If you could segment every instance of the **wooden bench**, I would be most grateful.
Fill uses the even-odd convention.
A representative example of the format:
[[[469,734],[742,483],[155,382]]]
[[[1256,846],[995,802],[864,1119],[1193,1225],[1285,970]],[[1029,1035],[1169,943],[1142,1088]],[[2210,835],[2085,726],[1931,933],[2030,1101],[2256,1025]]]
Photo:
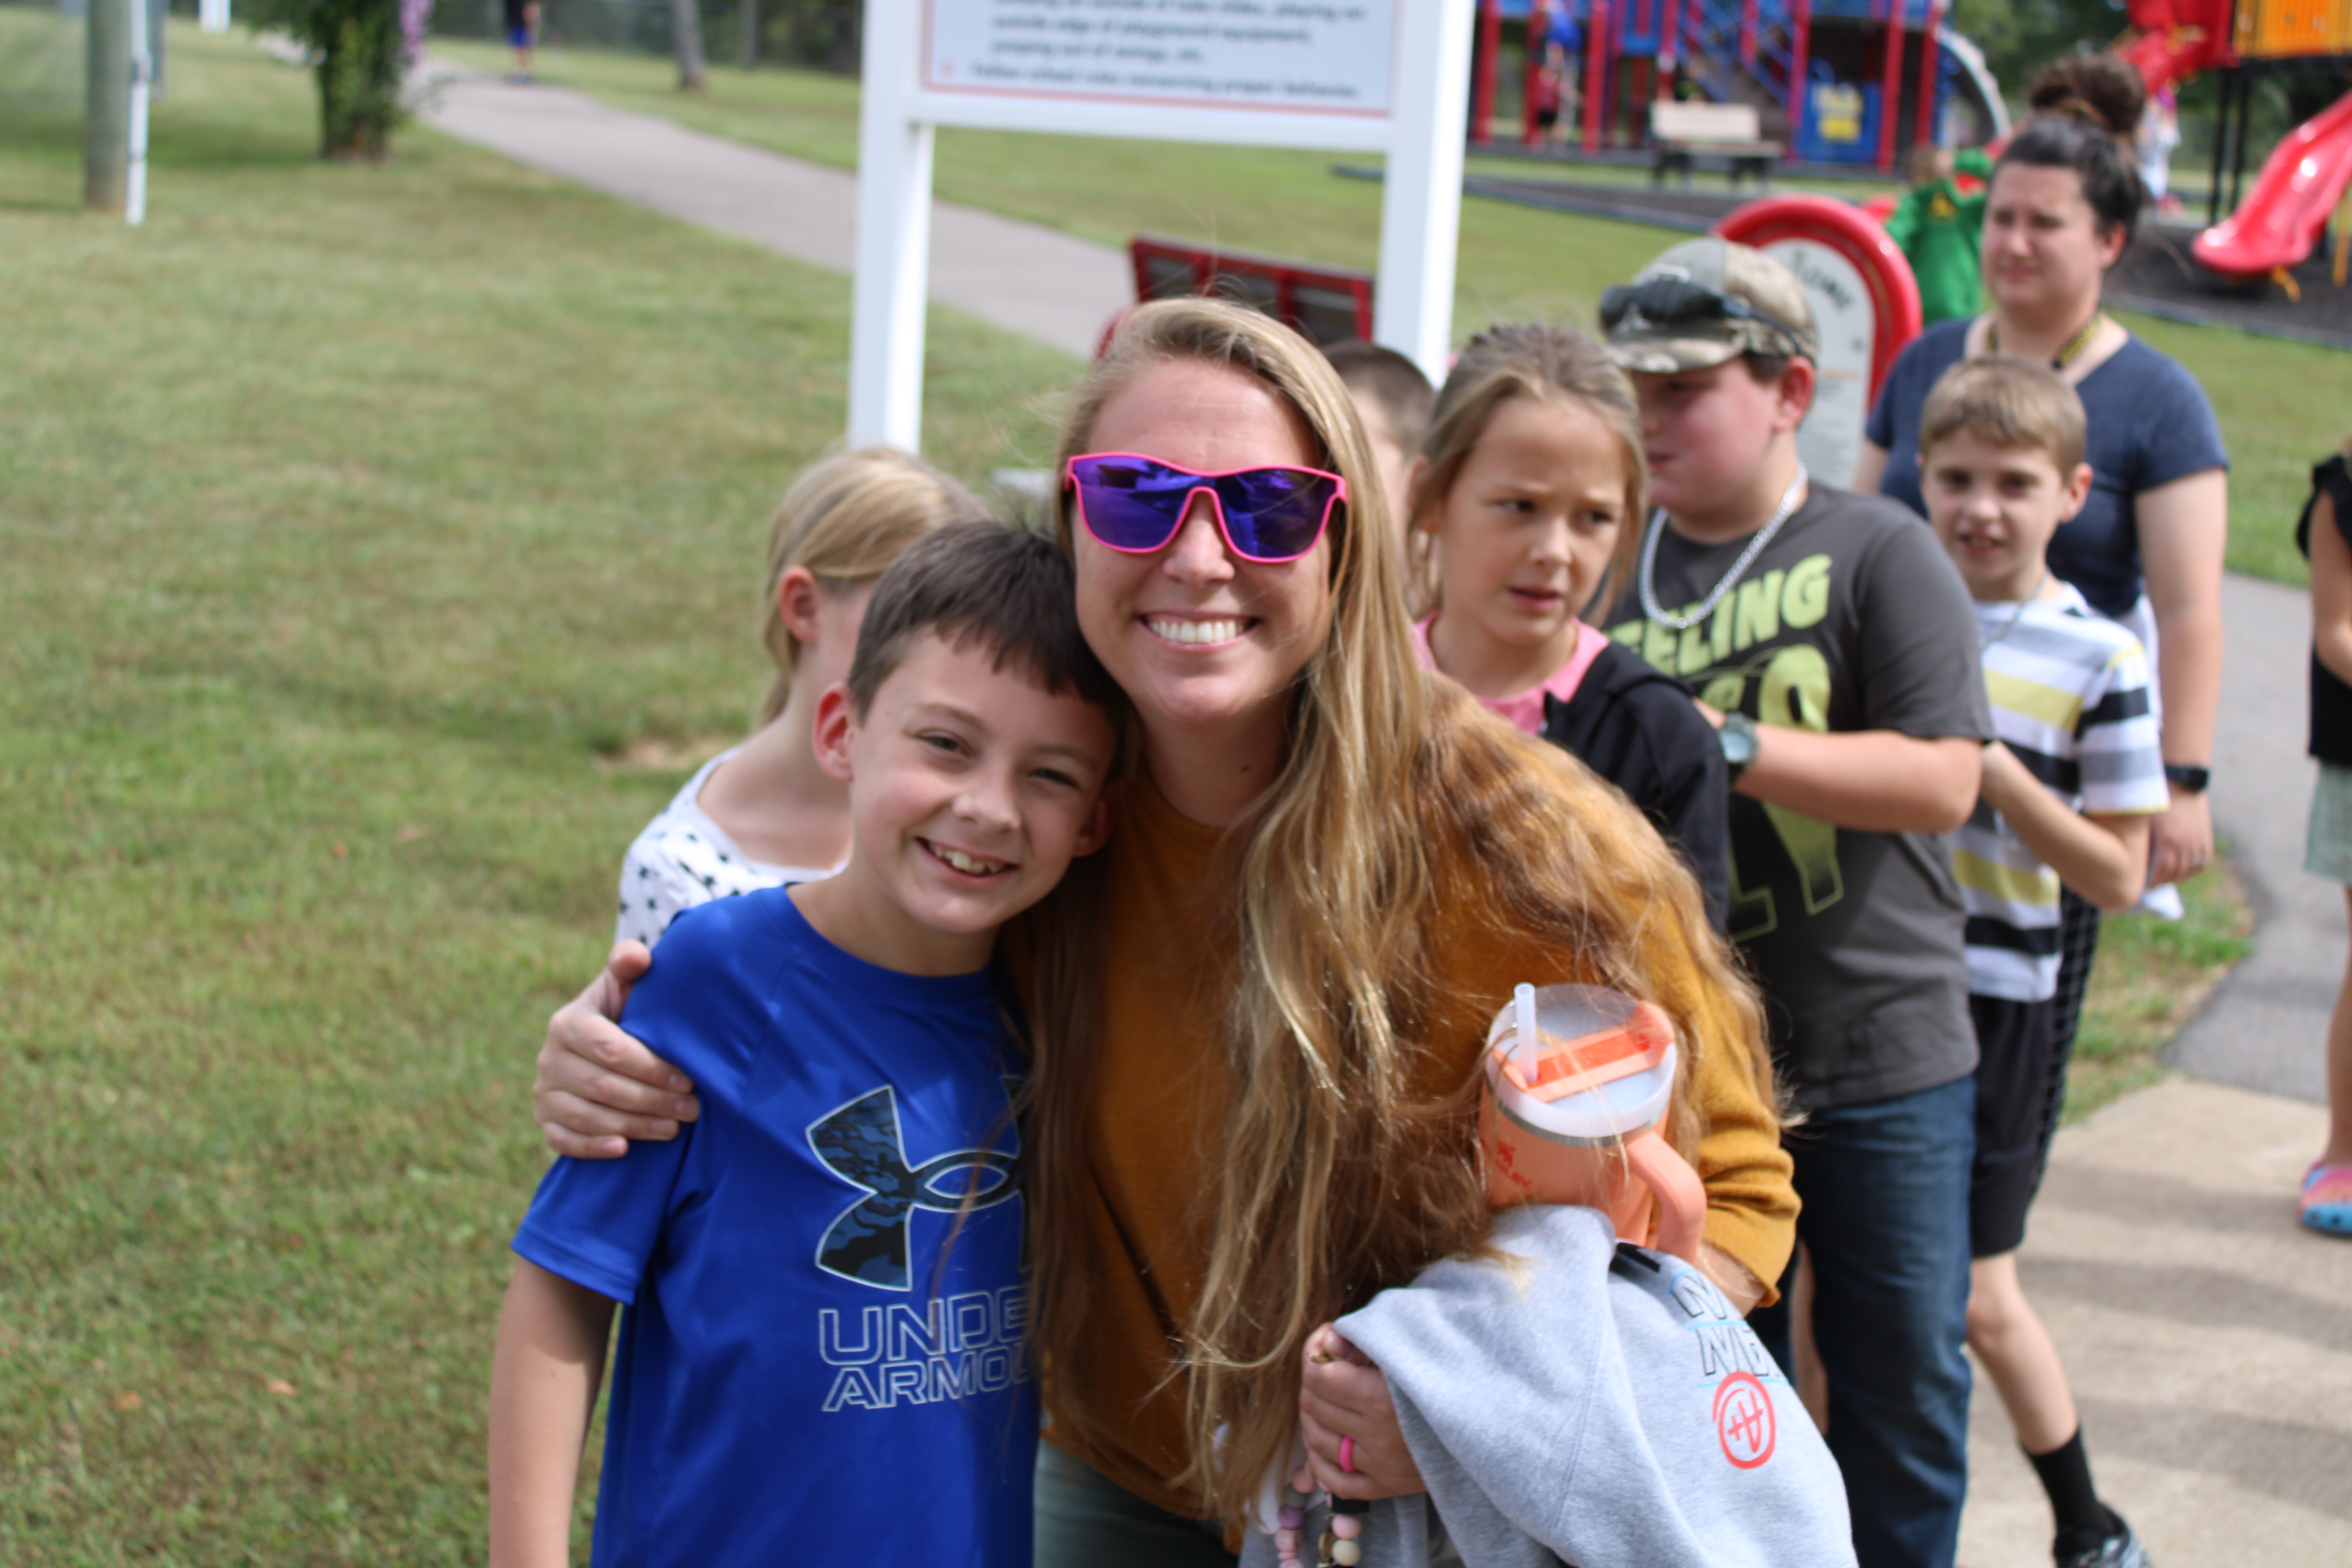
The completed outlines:
[[[1689,188],[1695,158],[1719,159],[1727,166],[1731,184],[1737,188],[1744,176],[1752,175],[1760,190],[1769,187],[1769,167],[1782,156],[1782,145],[1761,139],[1759,113],[1754,105],[1661,100],[1650,104],[1650,130],[1654,151],[1654,185],[1664,185],[1669,172],[1678,173],[1684,188]]]

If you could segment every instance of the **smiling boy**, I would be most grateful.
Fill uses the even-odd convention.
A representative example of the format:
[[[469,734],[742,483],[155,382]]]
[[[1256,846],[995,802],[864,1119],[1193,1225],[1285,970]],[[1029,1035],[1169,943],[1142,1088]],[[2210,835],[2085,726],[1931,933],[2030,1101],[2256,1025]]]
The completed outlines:
[[[1968,597],[1931,534],[1895,503],[1836,489],[1807,475],[1794,440],[1813,391],[1818,331],[1801,284],[1762,252],[1712,238],[1679,244],[1602,302],[1611,350],[1635,380],[1655,514],[1645,527],[1633,584],[1607,618],[1610,634],[1690,687],[1717,722],[1732,778],[1730,935],[1760,979],[1780,1076],[1808,1122],[1788,1139],[1815,1285],[1813,1320],[1831,1394],[1828,1440],[1844,1475],[1861,1562],[1948,1568],[1966,1487],[1968,1215],[1976,1048],[1967,1006],[1960,895],[1941,836],[1964,822],[1978,793],[1980,750],[1990,731]],[[1784,1367],[1792,1365],[1785,1307],[1759,1311],[1755,1328]]]
[[[1108,837],[1119,696],[1078,635],[1070,566],[1046,538],[976,522],[946,527],[912,547],[877,584],[847,679],[820,699],[814,739],[820,762],[849,788],[853,853],[833,879],[719,900],[679,916],[621,1022],[696,1080],[703,1114],[677,1142],[636,1143],[617,1162],[558,1162],[521,1225],[494,1367],[490,1416],[490,1546],[498,1568],[565,1564],[574,1487],[614,1302],[625,1303],[592,1559],[598,1564],[1026,1563],[1038,1415],[1023,1345],[1022,1204],[1010,1094],[1022,1065],[1008,1047],[989,966],[999,927],[1039,900]]]
[[[1979,358],[1957,364],[1936,384],[1922,412],[1920,465],[1932,525],[1974,598],[1998,742],[1986,751],[1979,804],[1954,842],[1954,864],[1966,899],[1969,1006],[1981,1057],[1977,1075],[1977,1145],[1970,1185],[1971,1273],[1968,1339],[1992,1379],[2053,1509],[2057,1568],[2146,1568],[2137,1536],[2095,1493],[2075,1407],[2055,1347],[2020,1286],[2015,1259],[2063,1101],[2066,1059],[2053,1028],[2061,947],[2060,883],[2105,911],[2128,908],[2140,895],[2148,861],[2150,821],[2170,804],[2145,655],[2137,639],[2052,574],[2047,551],[2059,528],[2081,510],[2091,488],[2083,405],[2054,371],[2023,359]]]

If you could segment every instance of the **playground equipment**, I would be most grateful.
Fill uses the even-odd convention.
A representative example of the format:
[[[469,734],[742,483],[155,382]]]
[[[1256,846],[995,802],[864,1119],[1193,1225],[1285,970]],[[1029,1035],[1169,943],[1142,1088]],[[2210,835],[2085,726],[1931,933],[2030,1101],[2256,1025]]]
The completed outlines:
[[[2352,92],[2284,138],[2265,162],[2250,196],[2224,221],[2205,230],[2191,245],[2197,262],[2220,274],[2236,278],[2273,277],[2299,298],[2299,290],[2287,269],[2304,260],[2352,182]],[[2339,287],[2346,282],[2346,241],[2352,230],[2340,225],[2333,281]]]
[[[1804,289],[1813,310],[1819,346],[1813,402],[1797,433],[1798,449],[1808,468],[1827,484],[1849,484],[1861,449],[1866,415],[1901,349],[1922,330],[1922,312],[1916,283],[1907,260],[1879,224],[1848,203],[1813,195],[1790,195],[1754,201],[1727,216],[1714,231],[1726,239],[1757,247],[1786,266]]]
[[[1892,171],[1902,150],[1916,140],[1975,143],[2006,134],[2009,123],[2000,91],[1978,49],[1947,26],[1947,0],[1480,0],[1471,121],[1472,142],[1489,142],[1505,24],[1517,23],[1528,43],[1523,136],[1530,147],[1541,142],[1540,104],[1578,105],[1574,136],[1585,153],[1639,141],[1649,102],[1685,96],[1757,107],[1763,138],[1780,142],[1799,160],[1861,163]],[[1965,127],[1950,119],[1956,106],[1968,117]],[[1547,83],[1547,70],[1567,79]]]
[[[2132,0],[2127,15],[2138,32],[2116,52],[2140,70],[2151,91],[2208,69],[2221,70],[2221,121],[2215,140],[2207,230],[2191,244],[2195,260],[2218,274],[2237,279],[2273,278],[2294,292],[2288,269],[2305,258],[2352,182],[2352,92],[2289,134],[2263,164],[2250,195],[2243,195],[2243,167],[2253,82],[2263,75],[2342,75],[2352,67],[2352,10],[2318,0]],[[2221,221],[2225,163],[2231,216]],[[2339,243],[2335,280],[2344,282],[2345,258]]]
[[[1360,271],[1213,247],[1149,236],[1132,237],[1129,247],[1138,302],[1194,295],[1225,298],[1255,306],[1295,329],[1322,348],[1348,340],[1370,340],[1373,332],[1373,276]],[[1124,310],[1106,327],[1102,347],[1124,318]]]

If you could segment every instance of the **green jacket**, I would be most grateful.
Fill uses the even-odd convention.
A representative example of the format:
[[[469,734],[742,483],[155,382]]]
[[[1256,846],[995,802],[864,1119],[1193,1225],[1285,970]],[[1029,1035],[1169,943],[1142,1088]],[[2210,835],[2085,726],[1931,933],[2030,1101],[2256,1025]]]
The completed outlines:
[[[1910,189],[1888,220],[1886,231],[1912,265],[1926,323],[1977,313],[1981,304],[1979,244],[1992,165],[1981,149],[1969,148],[1955,154],[1955,170],[1986,182],[1974,195],[1963,195],[1948,178]]]

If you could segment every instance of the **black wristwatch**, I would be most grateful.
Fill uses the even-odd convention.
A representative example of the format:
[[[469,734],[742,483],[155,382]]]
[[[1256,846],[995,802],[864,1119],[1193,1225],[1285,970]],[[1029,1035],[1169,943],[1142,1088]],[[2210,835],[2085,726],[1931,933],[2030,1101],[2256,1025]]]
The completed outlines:
[[[2188,794],[2200,795],[2206,791],[2210,784],[2210,771],[2207,766],[2172,763],[2164,763],[2163,772],[2168,783]]]
[[[1727,784],[1735,785],[1744,772],[1757,758],[1759,748],[1758,726],[1746,714],[1727,713],[1718,731],[1719,743],[1727,767]]]

